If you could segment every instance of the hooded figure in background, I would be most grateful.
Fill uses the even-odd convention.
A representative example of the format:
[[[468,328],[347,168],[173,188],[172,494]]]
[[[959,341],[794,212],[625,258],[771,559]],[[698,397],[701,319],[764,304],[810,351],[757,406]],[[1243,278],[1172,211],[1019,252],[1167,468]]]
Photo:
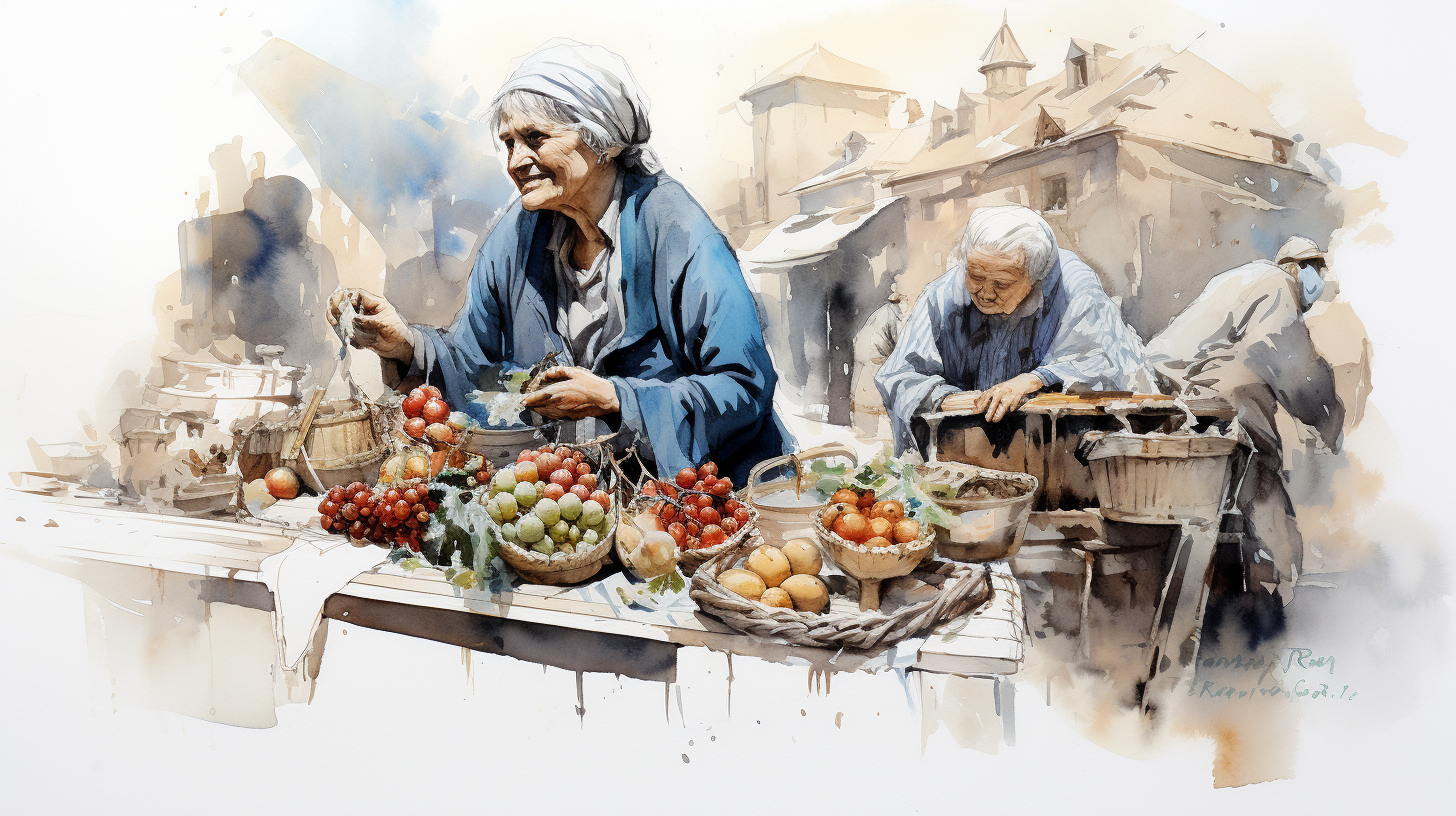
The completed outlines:
[[[1244,518],[1246,576],[1250,587],[1261,587],[1288,602],[1303,565],[1303,543],[1286,486],[1276,414],[1280,407],[1310,428],[1332,452],[1339,449],[1346,409],[1338,394],[1332,366],[1319,354],[1303,317],[1317,302],[1333,299],[1339,288],[1324,259],[1324,254],[1312,240],[1296,235],[1279,250],[1274,262],[1256,261],[1213,277],[1198,298],[1147,344],[1149,358],[1168,389],[1185,397],[1219,396],[1232,402],[1253,447],[1235,503]]]
[[[498,390],[498,383],[480,381],[483,373],[501,362],[528,368],[554,351],[565,364],[547,371],[545,387],[527,396],[525,405],[546,419],[562,420],[561,441],[580,442],[614,431],[620,446],[633,442],[660,476],[712,460],[740,486],[753,464],[788,451],[791,442],[771,407],[776,381],[753,300],[729,243],[683,186],[663,173],[649,142],[648,102],[622,58],[602,48],[558,39],[525,57],[490,103],[484,114],[507,157],[506,168],[521,196],[506,208],[477,255],[464,308],[451,329],[407,325],[386,301],[362,290],[340,290],[331,299],[330,318],[336,321],[346,298],[357,308],[356,342],[376,350],[384,361],[386,382],[407,384],[424,379],[442,388],[451,404],[484,417],[483,408],[467,401],[471,389]]]
[[[1052,229],[1040,215],[1023,206],[982,207],[973,212],[947,272],[924,289],[876,381],[892,423],[897,454],[916,446],[925,454],[927,428],[911,424],[917,414],[936,411],[947,396],[962,391],[980,391],[973,408],[994,423],[1041,390],[1154,392],[1153,381],[1141,342],[1104,291],[1095,273],[1072,252],[1058,248]]]

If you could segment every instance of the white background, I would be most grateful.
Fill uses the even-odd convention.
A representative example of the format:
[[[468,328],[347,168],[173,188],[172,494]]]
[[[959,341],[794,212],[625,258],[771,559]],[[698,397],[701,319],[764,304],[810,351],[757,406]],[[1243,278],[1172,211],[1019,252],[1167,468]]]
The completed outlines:
[[[277,729],[251,731],[107,705],[88,691],[79,585],[7,559],[0,564],[0,800],[6,813],[487,812],[508,808],[548,813],[571,805],[603,812],[821,809],[876,813],[1089,810],[1351,812],[1449,800],[1449,740],[1454,731],[1446,642],[1432,642],[1408,688],[1408,714],[1376,721],[1305,716],[1295,780],[1212,791],[1210,740],[1195,733],[1172,738],[1153,759],[1127,759],[1091,744],[1024,688],[1018,698],[1018,747],[990,756],[958,747],[941,729],[922,750],[920,721],[893,677],[837,676],[830,695],[807,694],[805,670],[738,660],[729,720],[722,656],[683,652],[683,716],[658,685],[587,677],[587,717],[578,724],[572,674],[479,655],[467,675],[459,649],[356,629],[332,633],[316,702],[280,709]],[[263,43],[265,29],[373,81],[395,69],[464,77],[488,94],[513,59],[557,34],[601,43],[623,53],[653,97],[659,153],[690,184],[718,161],[744,161],[747,148],[722,137],[717,111],[756,78],[818,40],[839,55],[883,69],[925,102],[980,84],[973,65],[1000,18],[1000,6],[747,3],[694,11],[679,3],[652,7],[514,3],[447,10],[412,62],[399,62],[386,20],[415,31],[429,12],[370,4],[200,4],[3,4],[0,22],[4,122],[0,130],[1,335],[9,362],[0,389],[0,471],[29,467],[24,438],[70,439],[121,360],[147,356],[155,284],[177,268],[175,224],[188,216],[211,147],[243,134],[245,155],[266,150],[271,169],[315,182],[307,168],[274,165],[291,145],[229,70]],[[1400,157],[1352,144],[1333,150],[1350,188],[1378,181],[1393,244],[1344,244],[1337,255],[1343,290],[1365,321],[1376,350],[1376,405],[1399,439],[1385,466],[1386,490],[1439,526],[1450,498],[1448,413],[1452,338],[1450,88],[1455,75],[1445,6],[1425,3],[1186,3],[1183,10],[1152,3],[1018,3],[1010,14],[1020,42],[1047,76],[1070,35],[1128,48],[1165,41],[1195,49],[1248,85],[1268,91],[1281,122],[1340,120],[1359,103],[1372,127],[1410,142]],[[1421,555],[1386,544],[1397,574],[1431,569]],[[1428,615],[1450,621],[1450,593]],[[936,14],[977,21],[963,33]]]

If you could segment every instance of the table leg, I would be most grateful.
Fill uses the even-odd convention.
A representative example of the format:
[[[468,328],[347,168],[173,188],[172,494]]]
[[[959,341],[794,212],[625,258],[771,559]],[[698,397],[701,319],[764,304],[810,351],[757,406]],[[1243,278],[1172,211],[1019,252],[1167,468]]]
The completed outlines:
[[[1090,602],[1096,555],[1091,551],[1083,551],[1084,567],[1084,579],[1080,603],[1078,639],[1079,637],[1078,655],[1081,660],[1086,661],[1090,659],[1090,637],[1089,630]]]
[[[1181,525],[1179,539],[1157,607],[1150,636],[1150,656],[1142,692],[1142,709],[1146,714],[1156,706],[1154,701],[1171,690],[1181,678],[1183,671],[1195,663],[1200,639],[1203,616],[1209,592],[1218,534],[1218,522],[1188,521]],[[1166,607],[1170,597],[1174,601],[1171,611]]]

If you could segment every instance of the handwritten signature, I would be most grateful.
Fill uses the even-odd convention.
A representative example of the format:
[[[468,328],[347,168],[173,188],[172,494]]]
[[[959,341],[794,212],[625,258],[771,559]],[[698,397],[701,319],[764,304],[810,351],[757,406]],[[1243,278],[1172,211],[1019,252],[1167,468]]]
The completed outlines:
[[[1290,675],[1301,671],[1335,675],[1336,656],[1316,654],[1311,648],[1287,647],[1281,650],[1222,657],[1208,657],[1199,661],[1200,672],[1227,672],[1258,673],[1257,679],[1250,685],[1224,679],[1196,680],[1189,685],[1188,696],[1234,700],[1283,697],[1290,701],[1301,699],[1353,700],[1359,694],[1346,685],[1337,689],[1326,683],[1304,677],[1293,679]]]

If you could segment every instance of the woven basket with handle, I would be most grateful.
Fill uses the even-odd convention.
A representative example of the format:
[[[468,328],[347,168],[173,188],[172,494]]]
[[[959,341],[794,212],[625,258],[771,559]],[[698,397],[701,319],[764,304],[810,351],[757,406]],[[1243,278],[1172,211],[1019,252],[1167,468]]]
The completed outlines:
[[[878,612],[830,611],[818,614],[770,606],[738,595],[719,583],[718,575],[731,568],[762,541],[749,537],[706,563],[693,575],[688,594],[704,612],[747,634],[804,647],[868,651],[887,647],[975,609],[991,597],[991,587],[985,567],[976,564],[930,561],[909,575],[936,588],[932,598],[902,607],[889,614]]]

